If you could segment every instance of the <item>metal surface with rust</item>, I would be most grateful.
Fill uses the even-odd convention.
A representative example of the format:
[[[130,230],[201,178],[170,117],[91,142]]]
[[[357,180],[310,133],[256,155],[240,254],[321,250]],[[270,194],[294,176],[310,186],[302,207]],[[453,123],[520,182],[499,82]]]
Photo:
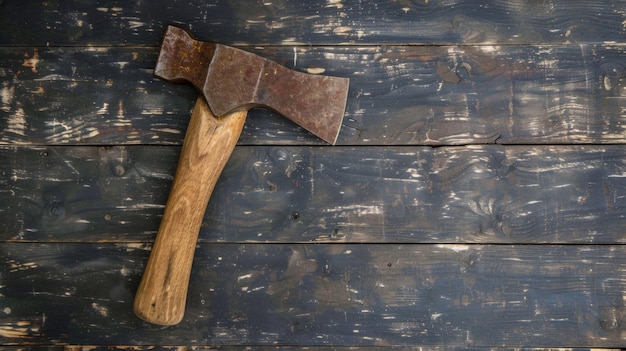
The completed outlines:
[[[258,106],[273,109],[322,139],[331,144],[335,143],[340,129],[346,105],[349,83],[349,79],[345,78],[314,75],[295,71],[251,53],[228,46],[194,40],[185,30],[170,25],[165,33],[155,71],[155,76],[174,81],[186,80],[193,84],[205,97],[213,113],[219,117],[236,110],[245,110]]]

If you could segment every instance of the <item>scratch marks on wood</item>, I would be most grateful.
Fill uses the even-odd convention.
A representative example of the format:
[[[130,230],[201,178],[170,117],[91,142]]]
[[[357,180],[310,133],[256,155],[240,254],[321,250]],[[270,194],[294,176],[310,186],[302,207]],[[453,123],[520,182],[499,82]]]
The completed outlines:
[[[94,303],[91,304],[91,308],[97,313],[101,316],[107,318],[105,317],[109,317],[109,309],[106,307],[94,302]]]
[[[388,49],[372,48],[356,48],[349,52],[328,51],[323,53],[326,65],[333,68],[328,74],[351,76],[352,93],[339,143],[360,144],[402,144],[463,145],[477,143],[605,143],[621,143],[624,133],[622,101],[623,89],[614,87],[621,84],[619,64],[624,49],[618,46],[586,45],[558,46],[491,46],[392,47]],[[607,80],[612,87],[610,91],[597,82]],[[300,56],[299,61],[305,63],[309,56]],[[355,65],[353,70],[345,65]]]
[[[258,54],[305,71],[351,77],[351,94],[338,144],[364,145],[463,145],[477,143],[623,143],[626,127],[624,101],[625,71],[620,61],[625,52],[622,46],[581,44],[558,46],[496,46],[318,47],[296,50],[298,57],[294,60],[294,47],[263,47]],[[156,50],[133,48],[109,48],[102,50],[80,47],[67,52],[40,48],[36,74],[22,67],[24,49],[5,48],[0,55],[6,58],[0,68],[0,113],[6,117],[0,136],[1,143],[75,144],[127,143],[181,144],[195,92],[182,86],[175,86],[153,79],[151,73]],[[291,143],[320,143],[307,133],[275,114],[258,109],[252,111],[240,142],[244,144]]]
[[[180,116],[167,117],[181,106],[164,104],[162,93],[150,95],[152,82],[161,83],[153,79],[151,72],[155,51],[150,49],[137,49],[119,52],[110,48],[89,48],[61,50],[47,48],[38,50],[24,59],[20,55],[25,49],[6,49],[0,51],[8,54],[0,65],[0,114],[6,116],[0,137],[0,143],[66,144],[81,143],[92,143],[101,144],[111,142],[123,134],[129,143],[160,140],[171,143],[171,136],[184,132],[184,122],[162,125],[166,120],[175,121],[182,115],[190,112],[190,104],[183,103],[185,112],[180,111]],[[152,119],[162,115],[167,116],[156,123],[156,128],[151,128]]]
[[[624,221],[621,209],[625,206],[626,158],[622,146],[504,146],[493,145],[447,148],[411,147],[350,147],[318,148],[242,146],[236,149],[217,186],[206,213],[200,241],[377,242],[404,242],[465,243],[469,242],[568,243],[611,243],[624,241],[621,231]],[[176,164],[179,148],[158,146],[62,148],[5,147],[0,152],[8,161],[0,172],[7,175],[0,191],[0,196],[8,206],[0,210],[1,226],[6,240],[84,240],[87,230],[91,239],[127,241],[138,235],[148,238],[156,231]]]
[[[493,242],[502,241],[560,242],[562,241],[622,240],[621,235],[614,237],[611,235],[623,222],[619,210],[623,195],[617,182],[623,171],[620,147],[484,147],[413,149],[410,153],[405,147],[392,152],[391,149],[363,149],[324,150],[324,154],[300,154],[305,164],[313,160],[314,184],[294,183],[280,173],[272,175],[271,183],[278,184],[276,192],[265,191],[264,202],[288,204],[287,208],[268,206],[261,208],[244,200],[259,201],[259,193],[248,195],[237,188],[267,183],[269,174],[262,174],[248,186],[245,179],[226,169],[230,181],[220,184],[233,189],[221,188],[236,197],[241,204],[226,210],[234,226],[248,223],[251,216],[271,219],[263,223],[270,226],[271,230],[264,230],[263,238],[268,239],[267,231],[275,233],[295,230],[309,234],[317,240],[366,241],[443,240],[447,242],[470,241]],[[324,216],[309,217],[309,209],[315,208],[314,213],[324,213]],[[287,218],[295,210],[299,215],[297,220]],[[374,156],[373,150],[379,150],[380,154]]]
[[[4,134],[2,139],[6,140],[10,140],[14,138],[18,140],[26,140],[27,123],[26,116],[24,110],[18,103],[15,110],[7,116],[6,122],[6,126],[4,130]]]
[[[170,21],[190,24],[197,31],[218,42],[257,45],[279,44],[288,38],[287,42],[317,45],[359,42],[365,45],[384,43],[391,44],[525,44],[531,42],[558,44],[589,42],[620,42],[624,36],[624,11],[612,1],[582,1],[574,3],[566,0],[522,2],[499,1],[488,4],[478,1],[416,1],[402,0],[382,3],[369,0],[354,2],[333,0],[304,3],[282,0],[251,2],[234,0],[223,3],[189,3],[184,6],[153,8],[142,3],[138,6],[111,5],[92,7],[85,4],[75,4],[70,10],[58,3],[48,3],[44,6],[34,2],[4,2],[0,21],[13,30],[7,32],[0,42],[4,45],[110,45],[158,45],[161,25]],[[32,19],[27,27],[23,25],[25,19]],[[31,33],[44,33],[35,36]]]
[[[0,257],[17,262],[33,262],[38,266],[31,275],[3,270],[3,279],[12,278],[13,285],[0,287],[6,321],[0,328],[0,335],[13,342],[58,342],[87,343],[91,341],[125,343],[157,340],[171,344],[200,344],[272,345],[276,342],[325,346],[329,342],[363,346],[405,344],[440,345],[443,339],[447,346],[488,345],[503,339],[507,346],[534,344],[557,344],[564,337],[579,346],[607,347],[620,341],[624,330],[622,301],[625,273],[614,268],[625,255],[620,245],[513,245],[419,244],[386,245],[368,244],[323,244],[309,245],[287,244],[200,244],[195,260],[196,278],[191,282],[188,313],[193,314],[163,340],[161,329],[148,328],[132,316],[128,308],[132,299],[131,291],[138,281],[142,262],[148,254],[142,250],[127,251],[113,243],[69,244],[60,245],[30,244],[26,253],[22,244],[3,243],[0,247]],[[70,304],[82,306],[73,310],[71,324],[63,307]],[[12,317],[17,309],[21,315],[36,316],[32,318]],[[90,333],[78,332],[86,324],[90,325]],[[121,267],[129,269],[132,274],[120,274]],[[37,295],[30,294],[33,285],[39,288]],[[70,295],[64,293],[68,287],[74,288]],[[133,327],[132,336],[123,331]],[[60,266],[67,275],[60,275]]]
[[[24,263],[18,262],[14,260],[9,260],[6,262],[9,266],[9,272],[13,273],[16,272],[20,272],[32,269],[37,267],[37,264],[34,262],[28,262]]]
[[[30,68],[30,69],[33,74],[37,74],[38,73],[37,68],[37,64],[38,66],[40,60],[38,49],[34,48],[32,56],[27,53],[25,55],[24,61],[22,65],[24,67]]]
[[[27,340],[34,336],[38,336],[39,334],[33,332],[39,329],[38,328],[32,329],[30,327],[31,323],[28,321],[22,321],[7,325],[0,325],[0,336],[7,339],[12,340]]]
[[[100,232],[98,240],[118,238],[121,229],[130,226],[148,235],[154,233],[162,210],[175,165],[178,149],[168,149],[158,152],[159,158],[130,152],[125,147],[91,147],[84,149],[43,148],[39,147],[21,154],[22,158],[5,163],[7,169],[0,172],[8,174],[2,192],[10,206],[1,208],[0,215],[8,224],[3,230],[7,235],[11,231],[13,236],[10,240],[43,240],[49,236],[79,235]],[[171,168],[156,166],[169,157],[171,161]],[[5,148],[0,153],[6,155],[13,153],[12,148]],[[142,162],[145,156],[154,161]],[[142,189],[142,193],[136,193],[133,189]],[[120,213],[135,213],[129,217]],[[153,196],[158,194],[157,201]]]

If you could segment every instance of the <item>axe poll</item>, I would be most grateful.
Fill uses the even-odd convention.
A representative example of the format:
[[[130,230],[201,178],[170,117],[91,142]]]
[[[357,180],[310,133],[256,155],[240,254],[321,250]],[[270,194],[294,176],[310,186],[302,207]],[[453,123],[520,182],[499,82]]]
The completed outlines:
[[[215,185],[239,138],[249,109],[258,106],[269,108],[288,118],[330,144],[335,144],[340,129],[346,105],[349,80],[344,78],[307,74],[295,71],[246,51],[215,43],[198,41],[183,29],[170,25],[165,32],[154,74],[168,81],[189,82],[201,93],[197,100],[188,126],[170,193],[151,253],[135,297],[134,310],[139,317],[154,324],[171,325],[179,323],[183,319],[191,269],[199,231],[207,204]]]

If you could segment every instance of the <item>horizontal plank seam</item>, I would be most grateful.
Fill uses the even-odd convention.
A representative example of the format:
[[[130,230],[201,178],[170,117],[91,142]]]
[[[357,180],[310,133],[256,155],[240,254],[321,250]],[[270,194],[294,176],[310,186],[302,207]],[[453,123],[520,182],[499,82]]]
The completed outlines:
[[[324,43],[308,44],[304,43],[282,44],[267,44],[223,43],[226,45],[241,48],[290,48],[294,47],[303,48],[341,48],[345,47],[354,48],[409,47],[491,47],[495,46],[502,47],[579,47],[582,45],[601,45],[613,47],[622,47],[626,46],[626,42],[599,41],[559,43],[499,43],[495,42],[491,43],[456,43],[452,42],[432,43],[388,42],[390,43]],[[44,47],[50,49],[58,48],[63,49],[87,49],[91,50],[106,49],[151,49],[158,50],[160,46],[151,44],[141,45],[96,45],[92,46],[84,45],[54,45],[36,44],[30,45],[20,44],[18,45],[0,45],[0,50],[5,48],[12,49],[23,49],[37,47]]]
[[[546,242],[532,243],[513,243],[497,242],[489,243],[467,242],[381,242],[370,241],[368,242],[348,241],[273,241],[269,242],[247,241],[209,241],[200,239],[197,246],[212,245],[364,245],[387,246],[391,245],[420,246],[450,246],[461,245],[471,247],[507,247],[517,246],[521,247],[526,246],[541,246],[602,247],[626,246],[626,243],[576,243],[558,242],[550,243]],[[73,241],[69,240],[61,241],[10,240],[0,240],[0,245],[5,244],[60,244],[83,245],[92,245],[97,244],[104,245],[127,244],[151,244],[153,240],[140,241],[136,240],[124,241],[105,241],[101,240],[93,241]]]

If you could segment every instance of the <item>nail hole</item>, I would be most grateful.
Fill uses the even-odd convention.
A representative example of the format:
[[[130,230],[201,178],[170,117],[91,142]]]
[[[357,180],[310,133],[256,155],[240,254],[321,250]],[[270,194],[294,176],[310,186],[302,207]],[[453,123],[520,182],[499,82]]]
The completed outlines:
[[[125,171],[125,168],[121,165],[117,165],[114,170],[116,175],[120,176],[124,175]]]

